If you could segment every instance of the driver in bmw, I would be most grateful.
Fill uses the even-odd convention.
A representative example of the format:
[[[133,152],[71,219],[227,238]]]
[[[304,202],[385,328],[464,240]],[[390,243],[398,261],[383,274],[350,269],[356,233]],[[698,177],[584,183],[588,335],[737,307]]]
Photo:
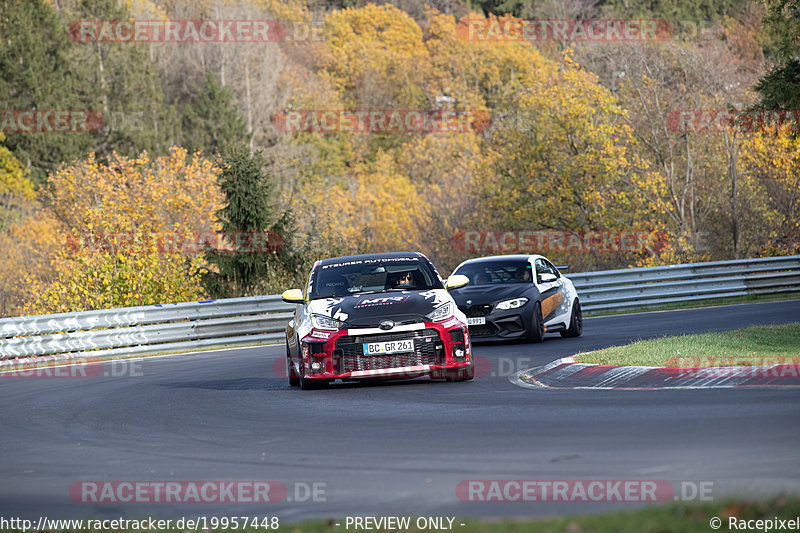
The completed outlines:
[[[521,281],[526,282],[531,281],[531,274],[530,270],[526,267],[519,267],[515,273],[515,278]]]

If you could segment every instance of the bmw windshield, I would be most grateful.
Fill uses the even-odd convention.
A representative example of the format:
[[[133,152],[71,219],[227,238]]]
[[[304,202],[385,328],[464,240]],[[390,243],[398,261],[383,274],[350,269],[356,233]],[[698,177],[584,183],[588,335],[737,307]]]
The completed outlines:
[[[348,260],[337,263],[319,265],[315,270],[311,281],[310,294],[311,299],[344,297],[358,294],[400,290],[421,290],[442,289],[443,285],[430,264],[425,259],[396,257],[370,259]]]
[[[527,260],[503,260],[501,261],[483,261],[464,264],[453,273],[467,276],[470,280],[470,285],[494,285],[512,283],[526,283],[532,280],[531,265]]]

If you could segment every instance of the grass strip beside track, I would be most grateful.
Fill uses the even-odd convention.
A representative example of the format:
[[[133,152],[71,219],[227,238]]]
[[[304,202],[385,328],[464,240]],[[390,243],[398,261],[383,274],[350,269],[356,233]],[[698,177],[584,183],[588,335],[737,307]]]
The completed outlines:
[[[621,366],[683,366],[687,367],[761,365],[783,363],[800,363],[800,322],[781,325],[756,326],[730,331],[677,336],[638,341],[628,345],[612,347],[597,351],[579,354],[574,357],[576,362]]]
[[[459,533],[584,533],[664,533],[668,532],[707,533],[714,530],[710,525],[713,519],[719,519],[721,526],[717,531],[735,531],[728,527],[732,516],[738,521],[745,520],[791,520],[800,521],[800,497],[779,497],[765,501],[751,501],[745,500],[702,503],[676,503],[630,511],[624,511],[602,514],[554,518],[493,521],[483,521],[472,519],[454,519],[452,531]],[[292,533],[344,533],[355,531],[352,527],[347,530],[343,518],[337,527],[334,520],[313,521],[291,524],[281,522],[277,530]],[[415,518],[412,514],[411,527],[401,531],[411,533],[432,531],[428,529],[420,530],[413,526]],[[264,529],[245,528],[237,531],[244,533],[264,533]],[[139,533],[135,531],[104,529],[102,533]],[[377,532],[401,533],[392,529],[372,529]],[[230,533],[231,529],[211,529],[216,532]],[[16,533],[20,530],[0,529],[0,533],[12,532]],[[740,521],[738,530],[747,530]],[[780,531],[780,527],[777,523],[771,530]],[[83,530],[62,530],[76,533]],[[162,533],[152,531],[147,533]]]
[[[591,317],[613,316],[646,312],[666,311],[684,309],[691,309],[732,305],[750,303],[757,303],[778,301],[793,300],[798,298],[798,291],[784,293],[757,295],[751,295],[723,298],[711,298],[707,299],[672,303],[649,306],[643,306],[635,308],[622,310],[602,310],[588,311],[584,310],[584,316]]]

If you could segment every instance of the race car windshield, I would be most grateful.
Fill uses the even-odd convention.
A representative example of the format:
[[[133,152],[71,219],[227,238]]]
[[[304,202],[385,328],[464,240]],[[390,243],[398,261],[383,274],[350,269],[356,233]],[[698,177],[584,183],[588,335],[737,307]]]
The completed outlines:
[[[457,269],[453,274],[459,274],[467,276],[470,280],[470,285],[474,286],[485,285],[493,285],[513,283],[530,283],[532,279],[532,271],[530,263],[525,260],[515,260],[511,261],[497,261],[466,264]]]
[[[348,295],[389,291],[442,289],[443,287],[438,277],[427,262],[414,258],[383,258],[349,261],[319,266],[316,271],[310,294],[311,299],[350,296]]]

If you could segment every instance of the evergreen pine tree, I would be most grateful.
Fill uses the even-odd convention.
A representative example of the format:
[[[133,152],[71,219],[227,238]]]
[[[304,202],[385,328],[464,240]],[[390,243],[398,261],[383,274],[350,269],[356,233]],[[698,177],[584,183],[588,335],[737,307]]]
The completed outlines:
[[[221,173],[218,180],[221,189],[225,196],[223,207],[217,213],[224,234],[235,244],[237,236],[246,243],[250,236],[271,230],[276,222],[271,201],[274,185],[264,173],[265,162],[261,152],[251,155],[248,147],[241,143],[224,145],[220,158]],[[219,270],[209,273],[205,280],[206,288],[216,297],[228,297],[255,294],[267,275],[271,252],[250,249],[242,251],[224,252],[209,250],[205,258]]]
[[[249,142],[246,122],[237,109],[231,91],[220,84],[213,73],[208,70],[202,85],[196,87],[196,96],[193,102],[186,104],[183,109],[183,145],[189,149],[196,150],[200,149],[208,153],[219,152],[223,146],[238,142]]]
[[[767,74],[760,79],[755,88],[760,95],[759,107],[766,109],[778,109],[793,110],[800,109],[800,38],[800,7],[796,0],[768,0],[767,5],[768,12],[764,19],[764,24],[771,41],[767,46],[767,54],[776,64]]]
[[[89,102],[80,87],[81,79],[69,59],[70,50],[78,44],[69,39],[66,29],[53,8],[43,0],[0,0],[0,34],[2,41],[0,48],[0,110],[32,110],[45,111],[90,109]],[[44,182],[47,172],[54,169],[60,162],[70,162],[93,147],[93,133],[16,131],[7,127],[5,144],[22,163],[32,171],[32,179],[39,184]]]

